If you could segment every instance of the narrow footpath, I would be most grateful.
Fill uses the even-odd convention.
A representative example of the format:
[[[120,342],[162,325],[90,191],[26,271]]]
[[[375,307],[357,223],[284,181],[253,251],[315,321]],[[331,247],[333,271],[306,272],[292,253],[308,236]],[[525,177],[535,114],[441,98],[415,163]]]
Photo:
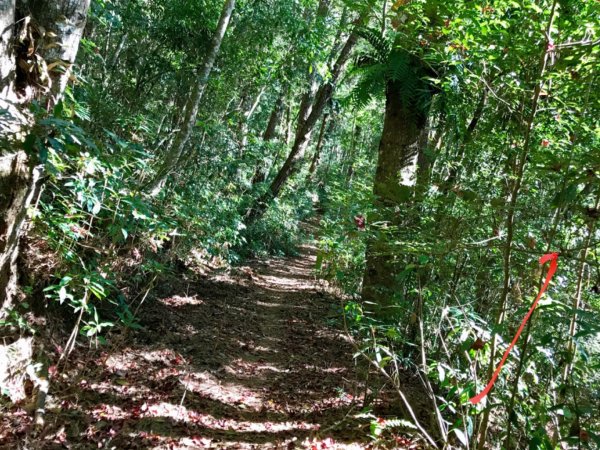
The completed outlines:
[[[28,438],[22,448],[191,449],[197,448],[282,449],[360,449],[369,447],[368,422],[354,417],[360,410],[364,394],[364,377],[353,360],[353,349],[339,326],[339,303],[313,275],[316,249],[306,244],[298,257],[258,261],[230,272],[202,277],[189,272],[175,277],[156,290],[157,297],[141,308],[141,330],[129,333],[123,345],[109,342],[109,350],[98,351],[93,359],[83,360],[74,353],[71,374],[53,382],[44,433],[35,439]]]

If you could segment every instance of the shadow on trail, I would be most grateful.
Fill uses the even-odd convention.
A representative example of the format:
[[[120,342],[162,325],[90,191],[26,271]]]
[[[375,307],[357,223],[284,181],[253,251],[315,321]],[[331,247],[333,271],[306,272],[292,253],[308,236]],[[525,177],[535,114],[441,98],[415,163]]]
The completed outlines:
[[[80,448],[308,448],[314,440],[329,439],[327,448],[364,448],[368,441],[368,423],[352,418],[360,409],[365,389],[352,359],[353,350],[341,332],[326,323],[336,315],[337,300],[328,295],[312,275],[315,259],[313,247],[303,247],[300,257],[254,262],[231,273],[206,277],[182,275],[157,290],[157,298],[144,307],[140,322],[143,328],[127,338],[128,347],[106,351],[83,363],[76,380],[65,380],[56,385],[56,400],[48,412],[43,448],[62,448],[65,443]]]

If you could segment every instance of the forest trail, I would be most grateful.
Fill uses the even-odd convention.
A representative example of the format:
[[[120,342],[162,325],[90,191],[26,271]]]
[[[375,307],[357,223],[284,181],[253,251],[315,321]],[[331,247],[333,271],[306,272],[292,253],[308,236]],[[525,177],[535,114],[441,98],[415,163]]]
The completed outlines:
[[[304,244],[298,257],[256,261],[230,272],[204,277],[190,274],[179,276],[158,289],[157,298],[142,309],[142,328],[127,339],[129,346],[99,353],[85,360],[85,351],[72,357],[78,368],[75,376],[53,382],[54,399],[47,415],[47,428],[38,442],[44,448],[141,448],[172,449],[195,448],[318,448],[365,448],[368,444],[368,421],[360,423],[352,417],[360,410],[364,393],[352,356],[352,347],[335,322],[337,317],[336,301],[313,276],[316,248]]]

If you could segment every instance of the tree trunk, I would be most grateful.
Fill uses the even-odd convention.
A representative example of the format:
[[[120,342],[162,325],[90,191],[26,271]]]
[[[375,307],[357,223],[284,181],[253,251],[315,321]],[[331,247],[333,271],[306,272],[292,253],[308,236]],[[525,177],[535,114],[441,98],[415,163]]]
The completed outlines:
[[[386,30],[387,10],[387,0],[384,0],[382,11],[381,26],[381,35],[384,36]]]
[[[90,0],[3,0],[0,16],[0,147],[0,319],[6,317],[17,301],[19,241],[24,229],[27,210],[38,193],[43,166],[39,165],[35,155],[28,155],[20,149],[23,136],[32,124],[32,119],[27,110],[27,103],[35,99],[48,110],[52,109],[61,98],[71,75],[71,71],[85,25]],[[23,361],[29,364],[32,354],[32,338],[21,337],[9,345],[0,343],[0,360],[9,362],[0,369],[0,383],[5,386],[10,385],[15,392],[11,393],[12,400],[22,399],[25,394],[22,388],[24,373]],[[33,63],[39,66],[37,71],[26,71],[22,67],[32,67]],[[12,355],[18,348],[19,356]]]
[[[250,119],[256,110],[266,90],[266,86],[263,86],[255,98],[254,102],[248,108],[244,108],[245,110],[243,113],[238,126],[239,134],[239,139],[240,151],[243,151],[247,144],[249,124]]]
[[[284,94],[283,89],[274,106],[271,114],[269,120],[268,124],[263,135],[263,140],[266,142],[273,140],[277,138],[277,129],[281,120],[284,108]]]
[[[314,71],[312,75],[311,75],[308,89],[303,95],[301,100],[298,114],[298,118],[296,130],[298,132],[301,130],[310,115],[315,97],[316,94],[319,87]]]
[[[319,86],[316,69],[315,71],[313,66],[309,74],[308,88],[302,97],[299,109],[297,125],[296,126],[296,134],[301,133],[313,109],[315,99]],[[329,12],[330,0],[320,0],[316,15],[315,28],[319,29],[324,26],[324,22]],[[304,153],[308,144],[310,141],[312,130],[310,130],[299,151]]]
[[[109,63],[105,65],[104,70],[102,74],[103,79],[102,84],[103,88],[107,88],[114,73],[116,67],[119,62],[120,57],[125,47],[126,42],[128,38],[128,33],[124,32],[122,35],[113,55]],[[109,42],[109,39],[107,39],[107,46]]]
[[[347,155],[344,159],[348,161],[348,167],[346,171],[346,185],[350,188],[354,172],[354,161],[356,157],[358,141],[360,137],[361,133],[361,127],[356,125],[356,121],[355,119],[352,134],[352,139],[349,151]]]
[[[487,100],[487,88],[484,86],[481,93],[472,118],[467,128],[462,141],[460,144],[455,165],[450,169],[449,174],[444,183],[446,191],[450,190],[456,182],[459,176],[459,168],[463,166],[463,162],[466,148],[471,142],[478,124],[482,116]]]
[[[0,220],[0,318],[4,317],[7,312],[12,308],[15,295],[17,291],[17,268],[16,263],[18,255],[19,239],[28,204],[28,194],[30,187],[31,172],[28,163],[27,155],[23,152],[19,152],[10,154],[0,157],[0,210],[2,214]]]
[[[69,80],[76,57],[85,26],[90,0],[31,0],[25,3],[28,11],[32,12],[34,20],[45,29],[46,33],[39,48],[46,62],[52,83],[48,97],[48,107],[52,107],[60,100]],[[55,36],[53,36],[48,32],[53,32]]]
[[[15,0],[2,0],[2,7],[0,7],[0,98],[4,99],[8,98],[11,91],[15,68],[14,61],[14,55],[12,42],[13,30],[15,19]],[[2,131],[1,122],[0,124],[0,131]]]
[[[149,190],[155,193],[164,185],[170,175],[177,165],[191,136],[196,120],[200,104],[213,67],[220,50],[220,48],[235,6],[235,0],[225,0],[219,21],[208,52],[204,59],[197,81],[194,85],[189,99],[186,103],[184,110],[184,117],[180,130],[176,136],[172,147],[166,156],[162,166],[157,175],[149,187]]]
[[[267,193],[258,200],[249,212],[247,216],[247,221],[251,223],[261,218],[265,212],[270,201],[276,198],[291,176],[298,170],[299,162],[303,159],[307,141],[314,127],[325,109],[333,94],[335,84],[341,75],[353,49],[357,42],[359,36],[354,30],[348,38],[338,57],[333,67],[329,81],[320,87],[311,106],[311,112],[298,130],[296,134],[294,142],[286,160],[271,184]]]
[[[83,32],[90,0],[4,0],[0,16],[0,109],[5,111],[0,120],[0,139],[5,140],[18,134],[27,121],[26,110],[22,105],[36,99],[49,110],[60,100],[71,75],[71,71]],[[25,68],[36,66],[38,70],[31,71]],[[32,54],[31,48],[36,49]]]
[[[268,124],[263,135],[263,141],[268,142],[277,138],[277,130],[283,114],[285,104],[284,103],[284,90],[282,90],[277,100],[276,101],[269,119]],[[255,172],[251,180],[252,186],[262,183],[266,180],[269,170],[261,164],[258,164],[255,170]]]
[[[308,179],[312,178],[317,168],[320,158],[321,151],[324,139],[325,132],[329,115],[330,114],[325,114],[323,117],[318,139],[314,155],[312,159],[311,164],[309,168]]]
[[[25,102],[35,97],[49,109],[59,101],[68,81],[83,32],[90,0],[32,0],[15,2],[10,0],[0,15],[2,31],[0,62],[2,78],[0,86],[0,107],[13,116],[10,125],[0,124],[0,143],[3,147],[0,162],[0,314],[11,307],[16,287],[16,269],[15,264],[18,254],[19,237],[32,196],[37,189],[40,172],[35,160],[21,151],[9,151],[19,146],[20,135],[27,123]],[[24,78],[16,62],[27,64],[32,55],[24,55],[18,51],[21,46],[35,44],[38,56],[44,59],[48,76],[46,80]],[[14,34],[14,26],[27,27],[25,39],[34,39],[35,43],[19,41],[15,43],[10,37]],[[45,34],[40,34],[40,30],[45,30]],[[18,49],[13,55],[13,48]]]
[[[386,87],[386,106],[383,130],[378,152],[378,160],[374,183],[375,211],[370,219],[371,223],[383,223],[392,227],[400,225],[400,218],[394,209],[407,200],[416,181],[417,173],[417,162],[422,142],[422,134],[426,128],[428,111],[415,112],[412,108],[406,108],[402,101],[401,88],[399,82],[389,81]],[[393,249],[386,233],[379,232],[367,245],[366,266],[363,282],[362,296],[364,301],[373,303],[375,317],[383,319],[391,313],[390,308],[394,303],[394,296],[397,292],[396,276],[398,269]]]
[[[292,102],[288,100],[287,105],[287,107],[285,113],[285,140],[286,146],[289,146],[292,140]]]

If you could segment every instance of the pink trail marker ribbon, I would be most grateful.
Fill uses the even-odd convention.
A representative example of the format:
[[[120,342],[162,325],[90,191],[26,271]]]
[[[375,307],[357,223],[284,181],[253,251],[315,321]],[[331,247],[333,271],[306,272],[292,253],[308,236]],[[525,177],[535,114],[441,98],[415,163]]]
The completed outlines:
[[[520,336],[524,328],[534,311],[540,299],[547,288],[551,280],[557,269],[559,252],[554,252],[542,256],[539,261],[540,265],[543,265],[550,260],[550,264],[545,281],[530,309],[524,318],[520,326],[511,343],[504,353],[503,357],[492,376],[486,387],[477,395],[468,400],[475,405],[485,398],[492,388],[505,362]]]

